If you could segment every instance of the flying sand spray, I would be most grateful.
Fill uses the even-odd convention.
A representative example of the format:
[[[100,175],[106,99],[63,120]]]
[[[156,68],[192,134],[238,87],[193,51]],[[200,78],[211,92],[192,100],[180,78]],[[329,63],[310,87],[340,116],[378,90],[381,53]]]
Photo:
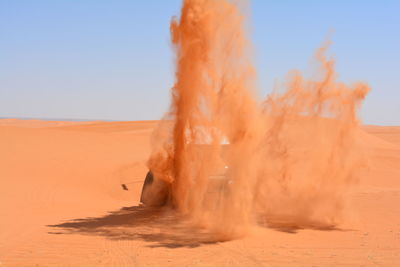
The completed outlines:
[[[333,60],[325,58],[326,45],[317,52],[317,59],[321,65],[320,76],[313,80],[307,80],[299,73],[295,72],[291,74],[282,92],[274,92],[263,102],[258,99],[255,88],[255,70],[251,60],[251,47],[245,32],[245,19],[237,2],[226,0],[184,0],[180,17],[172,19],[171,28],[172,41],[176,54],[176,80],[172,92],[172,101],[170,109],[153,134],[153,151],[148,162],[149,167],[157,178],[171,185],[170,203],[180,212],[189,216],[195,223],[224,238],[233,238],[244,234],[250,226],[261,224],[286,224],[301,227],[328,227],[336,224],[340,221],[344,205],[344,197],[349,184],[354,182],[361,159],[355,147],[355,137],[359,127],[356,110],[370,88],[362,83],[350,87],[337,81]],[[215,195],[207,194],[211,176],[222,163],[230,166],[225,175],[229,181],[229,190],[221,190]],[[221,143],[225,138],[229,141],[227,153]],[[194,144],[206,144],[202,150]]]

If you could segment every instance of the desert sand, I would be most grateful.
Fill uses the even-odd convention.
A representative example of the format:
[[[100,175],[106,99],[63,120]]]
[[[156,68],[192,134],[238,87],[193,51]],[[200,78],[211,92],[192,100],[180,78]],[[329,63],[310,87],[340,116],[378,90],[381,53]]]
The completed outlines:
[[[175,81],[171,91],[170,107],[159,121],[101,122],[66,122],[10,119],[0,120],[0,264],[7,266],[400,266],[400,127],[362,126],[357,113],[370,88],[367,82],[348,84],[341,82],[335,68],[335,59],[327,54],[331,41],[325,42],[315,55],[317,68],[310,77],[294,70],[264,99],[259,97],[252,47],[247,31],[246,13],[236,1],[207,1],[187,0],[183,2],[180,16],[172,19],[170,27],[175,56]],[[141,188],[149,168],[155,177],[146,203],[154,203],[164,191],[166,205],[159,208],[139,204]]]
[[[217,241],[207,233],[187,226],[182,218],[169,208],[145,208],[139,205],[140,190],[147,170],[146,163],[151,152],[150,136],[158,121],[114,122],[58,122],[19,120],[0,120],[0,230],[0,261],[3,266],[400,266],[400,127],[364,126],[357,137],[357,145],[365,151],[368,162],[348,198],[349,206],[344,222],[336,227],[328,229],[302,229],[298,227],[255,227],[246,237],[225,241]],[[122,190],[121,183],[126,183],[129,190]]]

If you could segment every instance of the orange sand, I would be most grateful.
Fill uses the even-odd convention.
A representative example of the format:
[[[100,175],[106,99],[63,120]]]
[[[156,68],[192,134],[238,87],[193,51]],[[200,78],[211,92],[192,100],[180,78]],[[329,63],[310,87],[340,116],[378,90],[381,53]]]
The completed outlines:
[[[359,186],[354,188],[349,197],[349,213],[346,222],[335,229],[298,229],[289,226],[269,228],[260,226],[243,238],[225,242],[214,242],[213,237],[199,229],[188,228],[182,220],[169,209],[149,210],[138,207],[140,188],[146,172],[145,165],[150,153],[150,135],[157,122],[118,122],[60,123],[40,121],[0,120],[0,258],[1,266],[400,266],[400,127],[365,126],[357,135],[357,147],[364,151],[369,162],[360,175]],[[131,190],[123,192],[120,183],[137,182],[128,185]]]
[[[315,54],[321,68],[315,77],[305,78],[298,72],[292,72],[283,88],[262,101],[256,96],[255,75],[242,7],[236,1],[218,0],[184,0],[180,17],[171,22],[172,41],[176,52],[176,77],[170,109],[162,122],[57,122],[4,120],[0,121],[1,163],[0,169],[1,223],[0,263],[5,265],[112,266],[232,266],[269,265],[276,266],[399,265],[399,188],[400,128],[370,126],[362,128],[357,117],[358,108],[370,88],[365,84],[346,85],[337,80],[333,59],[326,57],[327,44]],[[156,178],[167,181],[171,189],[169,204],[161,209],[138,206],[139,195],[148,164]],[[222,167],[227,170],[224,176],[228,181],[217,189],[211,187],[210,176]],[[123,191],[120,184],[126,184],[131,190]],[[229,141],[229,146],[220,146],[223,140]]]

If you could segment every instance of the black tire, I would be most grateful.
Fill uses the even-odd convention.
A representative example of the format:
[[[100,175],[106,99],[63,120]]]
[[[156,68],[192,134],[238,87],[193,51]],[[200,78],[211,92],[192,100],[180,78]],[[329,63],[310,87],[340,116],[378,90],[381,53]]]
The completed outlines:
[[[166,205],[168,201],[170,190],[169,191],[169,186],[166,182],[159,180],[161,179],[155,180],[154,178],[154,174],[150,171],[149,171],[146,176],[142,189],[140,200],[140,202],[147,206],[150,206],[157,207]]]
[[[140,202],[146,205],[147,204],[149,204],[148,198],[146,194],[150,189],[154,179],[153,175],[151,171],[148,171],[148,172],[145,178],[141,193]]]

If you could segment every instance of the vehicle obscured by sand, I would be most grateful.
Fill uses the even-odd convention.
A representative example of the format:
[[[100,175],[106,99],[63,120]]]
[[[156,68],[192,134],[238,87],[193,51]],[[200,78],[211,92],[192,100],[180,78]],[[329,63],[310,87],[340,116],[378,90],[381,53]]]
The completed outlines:
[[[59,122],[8,120],[0,120],[0,261],[3,266],[233,266],[354,266],[400,266],[400,146],[400,127],[365,126],[357,135],[357,146],[364,151],[368,161],[348,199],[349,207],[343,224],[331,229],[302,229],[297,225],[289,225],[276,222],[272,225],[255,227],[247,237],[223,242],[200,228],[194,228],[180,215],[167,208],[157,209],[147,209],[139,205],[140,190],[147,171],[146,162],[150,153],[150,137],[157,121],[121,122]],[[128,191],[121,189],[121,183],[130,183]]]

